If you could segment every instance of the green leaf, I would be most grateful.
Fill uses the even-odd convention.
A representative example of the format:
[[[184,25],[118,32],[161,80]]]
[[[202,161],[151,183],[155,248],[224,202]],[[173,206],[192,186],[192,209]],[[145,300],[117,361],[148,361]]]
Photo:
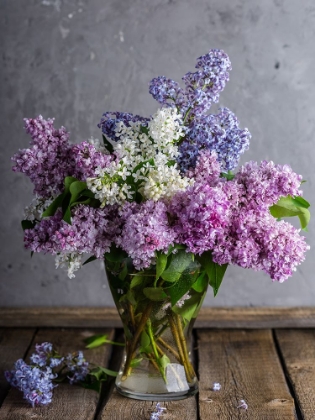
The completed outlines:
[[[67,223],[71,225],[71,212],[70,207],[67,207],[65,211],[63,216],[63,220]]]
[[[107,337],[107,335],[97,334],[98,335],[94,335],[83,340],[86,344],[86,348],[90,349],[98,347],[106,343]]]
[[[33,229],[35,227],[36,223],[36,222],[28,220],[23,220],[22,219],[21,224],[23,230],[29,229]]]
[[[160,278],[166,267],[167,263],[167,255],[163,253],[157,252],[156,265],[156,281]]]
[[[189,267],[181,273],[179,281],[175,282],[172,286],[164,290],[169,296],[173,307],[190,289],[195,282],[199,275],[199,271],[200,265],[196,262],[191,261]]]
[[[196,291],[200,293],[204,291],[207,286],[208,282],[208,277],[207,279],[206,273],[207,272],[203,271],[201,273],[194,284],[193,283],[192,288]]]
[[[69,188],[71,195],[70,204],[69,202],[70,207],[75,201],[77,201],[83,191],[87,189],[87,186],[85,182],[80,181],[76,181],[72,183],[71,184]]]
[[[104,135],[102,135],[103,141],[103,143],[105,147],[108,151],[109,153],[113,153],[114,149],[112,144],[107,139]]]
[[[170,362],[170,360],[165,354],[160,358],[159,359],[159,363],[163,370],[164,369],[165,369]]]
[[[140,274],[140,273],[132,277],[132,282],[131,280],[130,288],[133,288],[140,285],[144,282],[146,278],[144,274]]]
[[[306,200],[301,197],[294,197],[289,196],[285,197],[281,197],[276,204],[270,207],[270,212],[272,216],[278,219],[285,217],[291,217],[298,216],[300,221],[301,229],[305,230],[310,220],[310,213],[308,209],[310,205]]]
[[[233,180],[235,176],[232,171],[228,171],[227,173],[221,173],[220,176],[226,178],[229,182],[229,180]]]
[[[144,329],[141,334],[140,343],[141,347],[140,352],[147,353],[147,352],[151,352],[151,343],[150,338],[146,331]]]
[[[168,298],[167,294],[165,293],[163,288],[161,287],[147,287],[143,289],[143,292],[146,297],[153,301],[162,301]]]
[[[196,258],[202,266],[206,272],[209,279],[209,285],[213,287],[214,296],[216,296],[223,279],[225,272],[227,268],[228,264],[219,265],[219,264],[213,262],[212,257],[211,251],[206,251],[200,256],[196,256]]]
[[[69,192],[70,185],[74,182],[79,181],[75,178],[70,176],[67,177],[66,176],[64,181],[65,187],[65,191],[68,192]]]
[[[188,253],[185,252],[185,250],[179,249],[177,253],[176,254],[172,254],[171,259],[169,266],[165,269],[161,276],[163,280],[167,281],[168,282],[174,282],[178,281],[185,269],[191,264],[192,260],[192,254]]]
[[[59,207],[62,207],[62,204],[66,194],[64,191],[63,193],[56,197],[56,199],[49,205],[47,209],[43,212],[42,217],[49,217],[55,215],[56,212]]]
[[[97,259],[97,257],[93,256],[89,257],[82,265],[82,266],[87,264]]]

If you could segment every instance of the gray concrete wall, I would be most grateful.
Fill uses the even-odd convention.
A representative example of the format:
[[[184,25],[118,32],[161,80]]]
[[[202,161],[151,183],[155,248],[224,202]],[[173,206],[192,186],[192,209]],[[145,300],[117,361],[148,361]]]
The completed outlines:
[[[304,185],[305,197],[314,203],[315,72],[315,0],[235,0],[149,0],[2,0],[0,4],[1,34],[1,157],[1,267],[0,306],[65,305],[111,305],[112,301],[100,262],[84,267],[75,279],[69,280],[63,271],[55,270],[53,257],[38,254],[31,257],[23,248],[20,222],[24,208],[31,200],[32,186],[22,175],[11,172],[10,156],[18,149],[28,146],[29,137],[24,133],[22,118],[35,116],[56,117],[56,126],[64,125],[70,130],[73,142],[81,141],[91,136],[100,137],[97,123],[102,113],[108,110],[128,111],[148,116],[156,110],[157,104],[148,93],[148,83],[154,76],[165,75],[179,81],[184,73],[194,68],[195,58],[214,48],[222,48],[230,55],[233,68],[230,81],[221,98],[221,104],[229,107],[237,114],[243,126],[247,126],[253,135],[250,148],[241,161],[269,159],[281,164],[288,163],[309,182]],[[248,305],[315,305],[314,246],[305,261],[292,278],[283,284],[274,283],[265,275],[230,266],[218,297],[207,296],[206,304],[219,306]],[[308,244],[314,245],[314,221],[309,227]]]

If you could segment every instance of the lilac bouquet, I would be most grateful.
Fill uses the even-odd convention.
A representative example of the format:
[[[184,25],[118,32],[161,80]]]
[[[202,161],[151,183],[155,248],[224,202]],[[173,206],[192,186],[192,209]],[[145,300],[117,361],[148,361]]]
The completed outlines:
[[[213,50],[197,59],[196,71],[184,74],[182,88],[178,83],[163,76],[150,81],[149,92],[161,105],[154,115],[148,118],[121,112],[106,112],[98,125],[103,135],[103,141],[92,139],[74,145],[69,143],[69,135],[65,128],[55,129],[52,119],[25,119],[25,129],[32,139],[31,148],[20,150],[13,158],[15,165],[13,170],[28,175],[34,185],[35,198],[26,210],[23,222],[25,247],[33,252],[42,252],[56,255],[56,266],[66,266],[70,278],[85,263],[97,259],[104,259],[113,296],[121,314],[128,314],[129,354],[122,376],[124,381],[136,364],[135,354],[150,361],[167,382],[166,372],[172,351],[164,352],[156,346],[159,339],[162,348],[161,322],[150,319],[152,312],[159,313],[160,320],[166,319],[181,332],[195,315],[200,306],[206,285],[211,284],[216,296],[228,264],[233,264],[266,272],[274,280],[284,282],[304,259],[308,246],[299,230],[281,218],[299,216],[302,229],[306,229],[309,218],[309,204],[302,196],[302,178],[287,165],[278,165],[271,162],[249,162],[236,170],[240,156],[248,149],[251,136],[247,128],[241,128],[235,114],[227,108],[221,108],[215,113],[209,113],[213,104],[218,102],[220,93],[229,79],[231,64],[228,56],[222,50]],[[192,383],[195,374],[189,366],[182,343],[174,338],[177,358],[184,367],[188,383]],[[154,306],[158,302],[164,303],[158,311]],[[143,347],[135,351],[141,341]]]

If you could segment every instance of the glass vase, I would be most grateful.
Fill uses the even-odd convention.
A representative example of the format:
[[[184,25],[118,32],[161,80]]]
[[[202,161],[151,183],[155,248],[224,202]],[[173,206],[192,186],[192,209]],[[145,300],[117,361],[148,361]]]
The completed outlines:
[[[135,270],[130,258],[124,258],[117,261],[105,261],[107,276],[111,291],[117,308],[122,321],[125,335],[125,348],[123,360],[116,381],[116,387],[119,393],[127,397],[143,400],[160,401],[184,399],[198,392],[198,382],[191,359],[191,347],[192,329],[207,290],[208,280],[200,266],[191,253],[189,261],[176,270],[176,263],[172,265],[165,271],[164,278],[157,278],[157,270],[156,265],[141,271]]]

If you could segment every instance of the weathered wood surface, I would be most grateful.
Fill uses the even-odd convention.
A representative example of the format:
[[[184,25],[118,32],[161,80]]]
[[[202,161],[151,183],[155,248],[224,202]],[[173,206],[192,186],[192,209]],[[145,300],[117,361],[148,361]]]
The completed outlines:
[[[197,328],[265,328],[315,328],[315,307],[288,307],[284,308],[280,307],[258,307],[218,308],[203,307],[198,316],[195,326]],[[59,307],[43,308],[0,308],[0,327],[57,327],[100,328],[116,328],[122,326],[116,308],[111,307],[107,308],[82,308],[78,307],[66,308]]]
[[[288,376],[298,403],[302,415],[305,420],[315,420],[315,330],[276,330],[276,336],[283,358],[287,375]]]
[[[103,411],[100,415],[97,420],[148,420],[156,405],[156,402],[135,400],[126,398],[120,395],[115,390],[112,394]],[[197,413],[197,405],[195,397],[192,397],[184,400],[165,402],[161,401],[161,406],[167,408],[160,420],[198,420]]]
[[[23,401],[21,393],[15,389],[11,389],[1,408],[0,417],[3,420],[20,420],[34,418],[38,419],[61,420],[94,420],[95,415],[99,399],[98,393],[84,388],[67,384],[61,384],[54,389],[53,402],[46,406],[33,409]],[[44,329],[39,331],[34,340],[34,343],[41,343],[47,341],[53,343],[58,349],[61,355],[84,349],[83,339],[98,332],[95,331],[75,330]],[[92,350],[85,350],[84,355],[89,362],[107,367],[111,351],[111,346],[103,346]],[[110,334],[111,339],[113,336],[113,330],[101,332]],[[31,348],[27,356],[27,361],[29,356],[35,349]]]
[[[17,359],[24,358],[27,350],[32,342],[32,339],[35,333],[35,329],[0,329],[0,407],[10,387],[4,376],[4,371],[13,369],[13,364]]]
[[[236,419],[241,418],[253,420],[260,419],[273,419],[286,420],[295,419],[294,401],[289,392],[273,340],[271,330],[240,330],[232,331],[200,330],[198,334],[198,343],[200,388],[199,401],[200,419],[204,420],[221,419]],[[221,383],[221,391],[212,391],[212,385],[215,381]],[[248,404],[248,409],[238,408],[242,399]]]

